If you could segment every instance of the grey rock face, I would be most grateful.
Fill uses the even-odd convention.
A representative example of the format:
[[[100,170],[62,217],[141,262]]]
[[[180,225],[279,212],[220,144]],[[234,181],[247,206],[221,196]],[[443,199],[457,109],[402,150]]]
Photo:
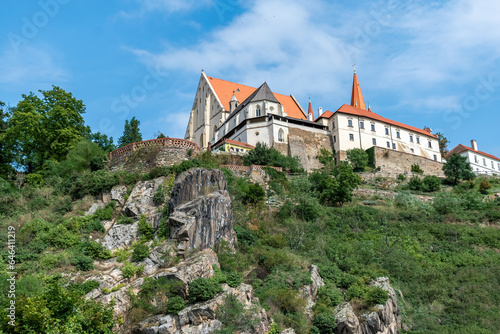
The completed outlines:
[[[138,232],[138,224],[137,222],[131,225],[125,224],[115,224],[108,232],[102,241],[102,245],[107,249],[112,250],[116,249],[123,248],[130,245],[137,238]]]
[[[106,207],[105,206],[105,205],[102,201],[98,201],[98,202],[92,204],[92,205],[86,213],[86,215],[93,215],[98,209]]]
[[[223,292],[212,299],[208,301],[190,306],[180,312],[177,316],[167,315],[158,315],[147,319],[140,323],[138,328],[135,333],[147,334],[151,333],[174,334],[188,333],[197,334],[206,334],[213,333],[215,330],[220,329],[222,324],[215,317],[217,308],[222,305],[226,296],[230,294],[235,295],[245,308],[251,308],[258,299],[254,296],[252,287],[246,284],[242,284],[237,288],[231,288],[227,285],[223,285]],[[265,334],[269,329],[269,324],[265,310],[260,310],[256,315],[260,321],[256,330],[251,333],[255,334]]]
[[[309,270],[311,277],[312,283],[301,288],[302,297],[306,300],[306,304],[305,311],[306,315],[310,318],[312,318],[312,309],[316,302],[318,289],[325,285],[319,273],[319,268],[315,265],[310,265]]]
[[[157,212],[157,208],[154,203],[153,200],[154,195],[156,192],[163,184],[166,179],[165,177],[161,177],[150,181],[141,181],[137,183],[133,189],[122,210],[123,213],[131,217],[137,217],[144,213],[147,217],[153,215]]]
[[[230,197],[226,189],[226,181],[223,173],[218,170],[193,169],[182,174],[177,179],[170,200],[170,207],[172,212],[169,218],[170,232],[170,237],[180,242],[178,250],[181,254],[190,250],[199,250],[216,247],[223,239],[234,245],[236,236],[233,230],[232,213],[232,205]]]
[[[127,187],[123,185],[120,185],[116,186],[111,189],[110,198],[112,200],[116,201],[119,205],[123,205],[125,203],[125,199],[124,198],[127,192]]]
[[[385,304],[375,306],[376,311],[360,315],[361,322],[354,313],[350,303],[342,303],[335,308],[334,313],[337,323],[336,334],[397,334],[402,327],[401,318],[397,304],[397,300],[396,295],[393,289],[390,285],[388,277],[380,277],[371,283],[371,285],[380,287],[389,293],[389,298]]]

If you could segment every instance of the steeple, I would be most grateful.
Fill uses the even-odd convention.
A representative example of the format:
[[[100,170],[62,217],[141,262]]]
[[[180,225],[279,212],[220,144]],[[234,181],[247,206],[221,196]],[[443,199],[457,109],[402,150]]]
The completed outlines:
[[[351,100],[351,104],[350,105],[361,109],[366,110],[366,106],[363,97],[359,83],[356,72],[354,71],[353,84]]]
[[[309,97],[308,113],[308,120],[310,121],[314,121],[314,114],[311,102],[311,100]]]
[[[235,95],[235,91],[233,91],[233,94],[231,99],[229,103],[230,107],[230,112],[234,111],[239,104],[239,102]]]

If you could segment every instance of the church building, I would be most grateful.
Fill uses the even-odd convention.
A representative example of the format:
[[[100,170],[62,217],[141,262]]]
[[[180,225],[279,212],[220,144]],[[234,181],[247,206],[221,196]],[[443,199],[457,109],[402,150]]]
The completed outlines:
[[[284,154],[298,157],[306,170],[322,167],[317,158],[322,148],[335,153],[338,160],[345,160],[347,150],[354,148],[366,149],[374,147],[401,153],[410,158],[404,161],[412,161],[417,158],[439,163],[443,160],[439,151],[438,140],[428,127],[421,129],[385,118],[373,112],[370,107],[366,107],[356,73],[354,73],[351,100],[350,105],[344,104],[336,112],[318,110],[318,117],[315,118],[311,102],[309,101],[307,114],[293,95],[285,95],[274,93],[265,81],[258,89],[208,76],[202,71],[185,138],[196,143],[204,149],[224,147],[230,142],[241,147],[255,146],[259,142],[264,143],[269,147],[274,147]]]

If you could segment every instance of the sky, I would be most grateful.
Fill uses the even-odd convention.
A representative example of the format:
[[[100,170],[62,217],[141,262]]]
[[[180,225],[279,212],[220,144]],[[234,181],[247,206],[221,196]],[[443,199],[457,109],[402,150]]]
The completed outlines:
[[[498,108],[500,104],[500,2],[489,0],[437,0],[433,1],[269,0],[53,0],[25,1],[3,0],[0,5],[0,100],[15,107],[24,94],[59,86],[86,104],[85,122],[93,131],[107,134],[117,140],[123,132],[125,119],[138,118],[143,139],[155,138],[159,131],[170,137],[183,138],[202,69],[207,75],[256,87],[266,81],[274,92],[294,95],[305,110],[310,97],[314,108],[335,111],[344,103],[350,104],[354,63],[366,103],[381,116],[421,128],[427,126],[449,138],[449,150],[459,144],[470,146],[470,139],[476,139],[480,150],[500,157],[500,141],[496,136],[500,123]]]

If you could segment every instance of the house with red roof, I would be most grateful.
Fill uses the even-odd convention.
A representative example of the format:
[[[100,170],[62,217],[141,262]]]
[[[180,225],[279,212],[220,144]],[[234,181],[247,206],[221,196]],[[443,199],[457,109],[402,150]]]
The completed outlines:
[[[467,158],[467,160],[470,164],[474,173],[477,175],[483,174],[484,175],[489,175],[500,174],[500,159],[497,157],[487,153],[478,150],[477,141],[475,140],[471,140],[471,147],[460,144],[448,152],[445,158],[448,158],[454,154],[458,154]]]

